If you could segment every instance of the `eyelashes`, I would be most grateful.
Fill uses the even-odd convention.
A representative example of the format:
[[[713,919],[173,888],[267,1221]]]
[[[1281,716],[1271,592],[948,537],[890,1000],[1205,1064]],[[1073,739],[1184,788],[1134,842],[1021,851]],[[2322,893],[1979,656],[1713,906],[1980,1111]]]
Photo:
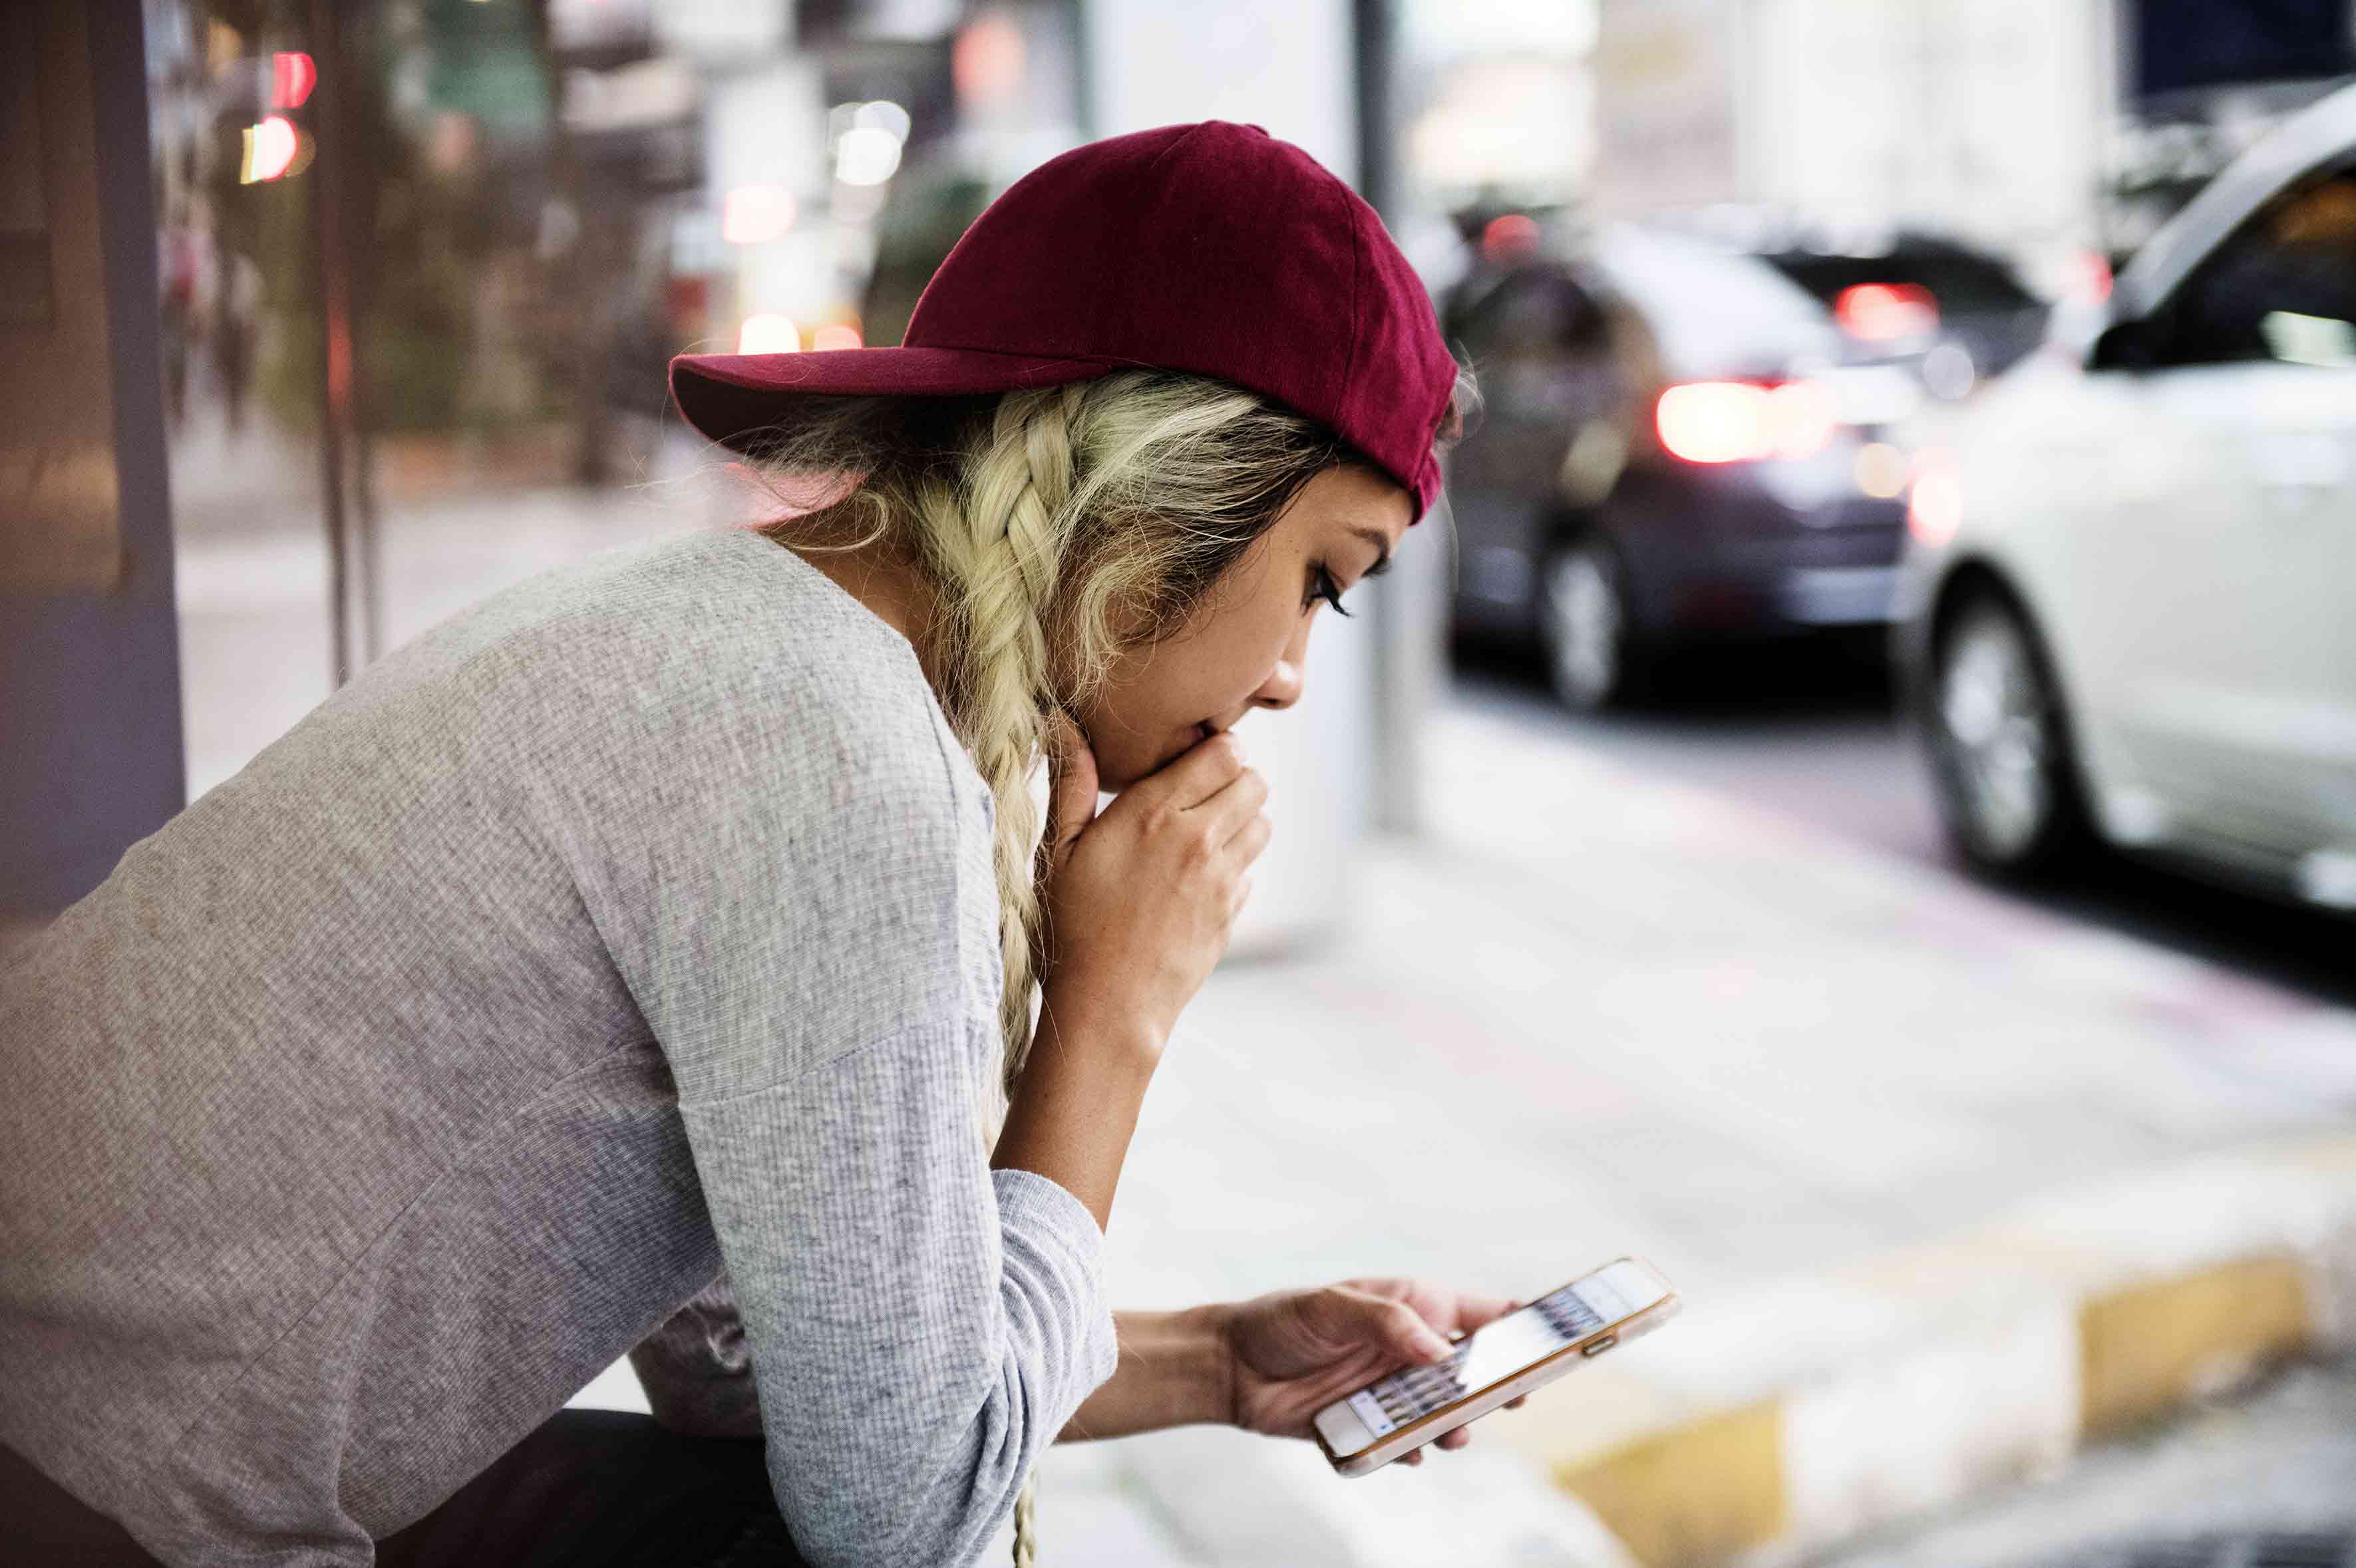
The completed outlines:
[[[1346,618],[1353,613],[1341,603],[1341,590],[1328,570],[1321,564],[1313,570],[1310,594],[1304,603],[1305,609],[1322,598],[1335,613]]]

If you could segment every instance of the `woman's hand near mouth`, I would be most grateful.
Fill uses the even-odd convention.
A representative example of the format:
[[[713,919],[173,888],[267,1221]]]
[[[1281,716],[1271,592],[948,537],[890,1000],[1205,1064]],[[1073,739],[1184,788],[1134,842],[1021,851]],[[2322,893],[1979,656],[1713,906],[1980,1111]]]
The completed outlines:
[[[1208,739],[1123,791],[1098,815],[1095,761],[1076,726],[1059,718],[1051,742],[1050,821],[1041,847],[1044,908],[1040,1025],[994,1157],[996,1165],[1033,1170],[1064,1185],[1105,1223],[1139,1102],[1178,1019],[1226,947],[1235,917],[1249,890],[1248,873],[1271,836],[1265,780],[1245,763],[1241,741],[1226,733]]]
[[[1252,866],[1269,840],[1266,781],[1246,763],[1242,742],[1230,733],[1212,734],[1121,793],[1098,816],[1094,763],[1076,728],[1065,727],[1052,756],[1049,826],[1042,848],[1046,913],[1042,985],[1052,1004],[1130,1020],[1151,1039],[1155,1054],[1225,949]]]

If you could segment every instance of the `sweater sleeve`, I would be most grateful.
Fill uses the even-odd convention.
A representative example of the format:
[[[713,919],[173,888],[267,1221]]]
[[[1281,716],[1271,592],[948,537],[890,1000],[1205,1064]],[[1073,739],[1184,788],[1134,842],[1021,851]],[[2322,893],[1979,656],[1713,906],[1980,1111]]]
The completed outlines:
[[[690,712],[677,743],[647,773],[643,844],[605,857],[626,884],[593,903],[621,969],[673,1072],[680,1115],[741,1321],[773,1487],[786,1523],[815,1566],[973,1561],[1006,1519],[1032,1463],[1116,1362],[1113,1326],[1099,1288],[1101,1233],[1078,1200],[1044,1178],[990,1170],[979,1112],[995,1053],[995,911],[987,795],[948,776],[932,719],[881,700],[794,709],[792,733],[777,734],[714,708]]]
[[[1026,1172],[990,1172],[980,1157],[967,1074],[949,1066],[969,1053],[951,1029],[921,1025],[852,1053],[793,1083],[687,1110],[688,1126],[750,1344],[772,1485],[798,1545],[815,1565],[972,1562],[1008,1517],[1029,1467],[1115,1363],[1113,1326],[1098,1288],[1101,1236],[1085,1207],[1055,1184]]]

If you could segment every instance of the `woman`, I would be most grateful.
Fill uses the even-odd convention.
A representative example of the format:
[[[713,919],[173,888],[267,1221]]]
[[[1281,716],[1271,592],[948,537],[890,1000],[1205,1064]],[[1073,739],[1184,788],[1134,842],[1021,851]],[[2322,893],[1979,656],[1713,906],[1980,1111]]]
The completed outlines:
[[[1365,205],[1302,154],[1255,129],[1213,123],[1108,140],[1055,160],[1009,190],[948,258],[897,349],[680,359],[673,389],[691,421],[773,473],[798,514],[776,525],[608,555],[497,595],[380,663],[148,840],[13,965],[0,1009],[13,1093],[0,1107],[0,1440],[15,1451],[16,1518],[177,1563],[967,1563],[1002,1524],[1045,1444],[1208,1419],[1301,1436],[1313,1409],[1500,1311],[1505,1304],[1387,1281],[1119,1321],[1098,1298],[1098,1249],[1140,1102],[1178,1016],[1218,955],[1269,828],[1234,723],[1295,702],[1313,613],[1377,571],[1438,490],[1434,446],[1457,409],[1457,378],[1419,284]],[[628,1350],[660,1420],[558,1410],[586,1380]],[[1044,836],[1026,787],[1043,752],[1053,758]]]

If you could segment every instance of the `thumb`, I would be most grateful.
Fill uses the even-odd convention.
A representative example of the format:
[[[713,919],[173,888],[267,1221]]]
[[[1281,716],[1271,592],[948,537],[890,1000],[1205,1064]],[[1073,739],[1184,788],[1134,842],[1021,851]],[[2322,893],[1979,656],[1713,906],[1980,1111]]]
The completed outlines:
[[[1352,1339],[1377,1347],[1397,1359],[1412,1364],[1431,1364],[1446,1360],[1454,1353],[1454,1347],[1406,1302],[1355,1290],[1344,1290],[1337,1303],[1346,1319]]]
[[[1095,817],[1098,795],[1098,775],[1093,754],[1076,723],[1060,708],[1048,716],[1047,736],[1050,784],[1047,829],[1040,846],[1044,871],[1050,876],[1061,868],[1075,839]]]

